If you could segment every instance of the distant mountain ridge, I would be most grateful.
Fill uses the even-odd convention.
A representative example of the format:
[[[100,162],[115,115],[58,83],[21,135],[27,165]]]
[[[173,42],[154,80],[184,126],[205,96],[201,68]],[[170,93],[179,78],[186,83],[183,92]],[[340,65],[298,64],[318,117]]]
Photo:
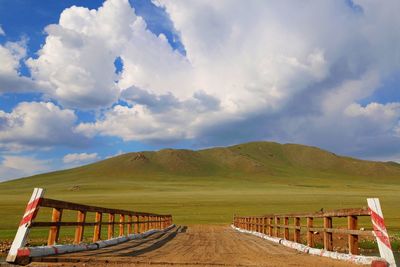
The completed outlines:
[[[234,176],[249,175],[274,177],[303,176],[331,176],[340,175],[359,177],[400,177],[400,164],[392,162],[378,162],[362,160],[338,155],[315,147],[295,144],[281,144],[273,142],[252,142],[226,147],[218,147],[200,150],[172,149],[164,149],[157,151],[148,151],[128,153],[77,168],[45,174],[43,175],[63,176],[63,174],[76,175],[83,178],[102,176],[122,177],[126,178],[133,177],[155,175],[210,176]]]

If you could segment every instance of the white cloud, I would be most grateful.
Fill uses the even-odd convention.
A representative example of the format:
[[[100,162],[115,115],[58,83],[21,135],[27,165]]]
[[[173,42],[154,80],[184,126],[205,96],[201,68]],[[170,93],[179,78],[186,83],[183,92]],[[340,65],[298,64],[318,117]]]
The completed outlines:
[[[397,131],[399,116],[396,103],[386,105],[375,103],[360,106],[362,100],[372,95],[388,77],[400,70],[400,37],[397,33],[400,25],[400,17],[395,13],[400,7],[400,2],[395,0],[388,1],[383,5],[370,1],[355,1],[353,7],[345,1],[271,1],[207,0],[201,1],[181,0],[171,1],[157,0],[158,5],[165,7],[184,46],[187,55],[182,55],[171,47],[163,34],[157,36],[148,30],[143,19],[137,16],[127,0],[107,0],[97,11],[73,6],[63,11],[58,24],[46,27],[47,37],[37,59],[28,59],[34,80],[41,85],[46,95],[58,101],[64,106],[82,109],[103,108],[95,122],[80,123],[74,133],[90,136],[100,135],[117,136],[126,141],[136,140],[156,142],[192,139],[201,145],[225,144],[257,139],[275,139],[283,141],[308,143],[343,152],[358,153],[376,151],[371,141],[389,151],[386,147],[400,147]],[[8,47],[2,56],[9,59],[5,68],[15,75],[21,58],[14,58]],[[114,64],[115,58],[122,58],[123,70],[116,74]],[[118,99],[126,101],[130,106],[115,104]],[[75,125],[70,122],[67,133],[71,134],[69,129]]]
[[[3,181],[15,178],[19,178],[49,171],[51,170],[51,166],[49,160],[43,160],[37,159],[33,157],[26,156],[4,155],[0,164],[0,181]]]
[[[17,42],[6,42],[5,45],[0,45],[0,93],[4,92],[15,93],[21,92],[34,91],[38,89],[38,85],[33,82],[30,78],[22,76],[19,72],[21,65],[21,60],[25,59],[26,53],[26,40],[22,39],[21,41]]]
[[[5,32],[0,24],[0,36],[5,36]]]
[[[37,59],[29,59],[28,62],[35,80],[48,86],[47,94],[57,100],[65,106],[80,108],[96,108],[109,106],[116,101],[119,95],[119,90],[115,82],[119,78],[115,72],[114,60],[120,55],[121,49],[129,40],[132,25],[135,21],[136,17],[127,0],[111,0],[105,2],[103,7],[95,10],[74,6],[63,11],[60,17],[59,24],[55,25],[50,25],[45,29],[48,35]]]
[[[64,109],[64,110],[50,102],[21,102],[9,113],[0,110],[0,147],[7,149],[26,149],[35,147],[38,148],[47,148],[54,145],[65,145],[76,146],[80,144],[84,141],[81,136],[73,132],[77,118],[73,110]]]
[[[87,163],[95,161],[99,159],[99,157],[97,153],[70,153],[72,154],[68,154],[63,157],[63,162],[67,164],[74,164],[74,165]]]

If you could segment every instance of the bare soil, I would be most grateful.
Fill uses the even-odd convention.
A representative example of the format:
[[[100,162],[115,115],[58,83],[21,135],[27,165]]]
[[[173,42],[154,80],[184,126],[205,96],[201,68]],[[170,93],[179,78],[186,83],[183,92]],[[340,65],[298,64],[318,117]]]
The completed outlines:
[[[158,233],[141,240],[134,240],[118,245],[97,250],[34,259],[31,266],[151,266],[334,266],[354,266],[349,263],[317,256],[307,255],[251,235],[239,233],[227,226],[196,225],[188,228],[183,226],[173,228],[165,233]]]

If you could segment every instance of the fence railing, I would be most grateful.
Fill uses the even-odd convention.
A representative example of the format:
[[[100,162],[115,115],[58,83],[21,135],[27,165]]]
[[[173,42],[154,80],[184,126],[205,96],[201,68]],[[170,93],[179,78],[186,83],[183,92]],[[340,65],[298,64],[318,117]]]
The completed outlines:
[[[151,229],[163,229],[172,224],[172,215],[161,215],[149,213],[129,211],[125,210],[105,208],[85,205],[62,201],[44,198],[42,198],[39,205],[43,207],[53,208],[52,213],[51,222],[31,222],[31,228],[40,227],[50,227],[48,238],[47,245],[53,245],[58,242],[60,227],[69,226],[76,226],[74,241],[74,244],[78,244],[83,241],[84,229],[85,226],[94,226],[93,238],[93,242],[95,242],[102,239],[101,230],[103,225],[107,225],[107,235],[106,239],[110,239],[116,236],[115,233],[115,225],[117,225],[119,230],[117,236],[121,236],[145,232]],[[72,210],[77,211],[77,217],[76,222],[61,222],[63,210]],[[90,212],[95,213],[95,221],[89,223],[86,219],[87,215]],[[108,221],[103,221],[104,215],[108,215]]]
[[[338,258],[338,257],[359,263],[367,262],[372,259],[371,257],[355,256],[359,254],[359,236],[374,236],[377,242],[381,258],[392,267],[396,266],[388,232],[386,228],[380,202],[378,198],[367,198],[368,208],[359,208],[343,209],[331,211],[324,211],[309,213],[274,214],[259,216],[234,216],[233,225],[237,228],[253,233],[262,234],[268,239],[268,236],[283,238],[285,242],[278,239],[279,243],[316,255],[324,255],[329,257]],[[336,253],[331,253],[334,249],[334,234],[343,235],[347,235],[348,251],[351,255],[339,253],[341,256]],[[366,230],[368,227],[359,228],[359,217],[368,216],[372,224],[372,230]],[[316,232],[323,234],[323,250],[316,249],[315,235]],[[333,227],[333,218],[345,218],[348,226],[344,228],[342,224],[339,224],[340,227]],[[304,248],[303,243],[304,241],[308,247]],[[272,241],[278,241],[273,238]]]
[[[28,204],[7,258],[7,262],[16,262],[16,258],[20,255],[24,255],[24,248],[26,244],[30,229],[41,227],[49,227],[47,242],[47,246],[52,246],[59,242],[60,230],[61,227],[75,227],[75,231],[73,244],[78,245],[83,241],[85,226],[93,226],[93,243],[102,240],[108,240],[117,237],[128,236],[132,234],[137,234],[144,233],[152,229],[157,230],[162,230],[167,228],[172,225],[172,216],[150,213],[108,208],[86,205],[46,198],[43,197],[44,190],[36,187]],[[34,221],[39,211],[39,208],[52,208],[51,217],[50,221]],[[64,211],[76,211],[76,221],[62,221]],[[102,226],[107,226],[107,236],[102,236]],[[90,213],[94,213],[94,221],[88,221],[87,216]],[[116,235],[115,227],[119,227]]]
[[[316,247],[314,232],[318,232],[323,233],[323,248],[328,251],[333,251],[334,243],[333,234],[347,235],[349,253],[355,255],[359,254],[359,248],[358,244],[359,236],[374,236],[372,231],[359,230],[358,225],[358,217],[363,216],[370,216],[370,211],[366,208],[353,208],[351,209],[345,209],[330,211],[310,213],[276,214],[257,216],[235,216],[233,224],[236,227],[265,234],[274,237],[279,237],[299,243],[303,242],[301,233],[305,234],[306,244],[310,247]],[[333,218],[347,218],[347,229],[333,227]],[[321,220],[322,227],[316,227],[315,223],[317,219]]]

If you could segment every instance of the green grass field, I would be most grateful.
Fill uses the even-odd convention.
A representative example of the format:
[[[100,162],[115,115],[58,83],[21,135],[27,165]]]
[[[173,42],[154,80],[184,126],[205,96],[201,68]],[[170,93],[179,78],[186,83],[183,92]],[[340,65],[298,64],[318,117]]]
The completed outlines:
[[[169,150],[151,152],[128,154],[79,168],[0,183],[0,239],[12,239],[34,186],[46,188],[45,197],[86,204],[158,213],[172,213],[177,224],[226,224],[231,222],[233,214],[249,215],[274,213],[314,211],[366,206],[366,197],[380,197],[388,229],[393,233],[398,233],[400,226],[399,198],[400,190],[400,168],[397,164],[368,162],[342,157],[314,148],[293,145],[285,146],[273,143],[252,143],[228,148],[221,148],[196,152]],[[50,220],[49,213],[43,210],[37,220]],[[64,216],[65,221],[75,219],[75,214],[69,213]],[[46,234],[47,229],[36,233],[38,236]],[[364,226],[370,227],[370,223],[363,221]]]

